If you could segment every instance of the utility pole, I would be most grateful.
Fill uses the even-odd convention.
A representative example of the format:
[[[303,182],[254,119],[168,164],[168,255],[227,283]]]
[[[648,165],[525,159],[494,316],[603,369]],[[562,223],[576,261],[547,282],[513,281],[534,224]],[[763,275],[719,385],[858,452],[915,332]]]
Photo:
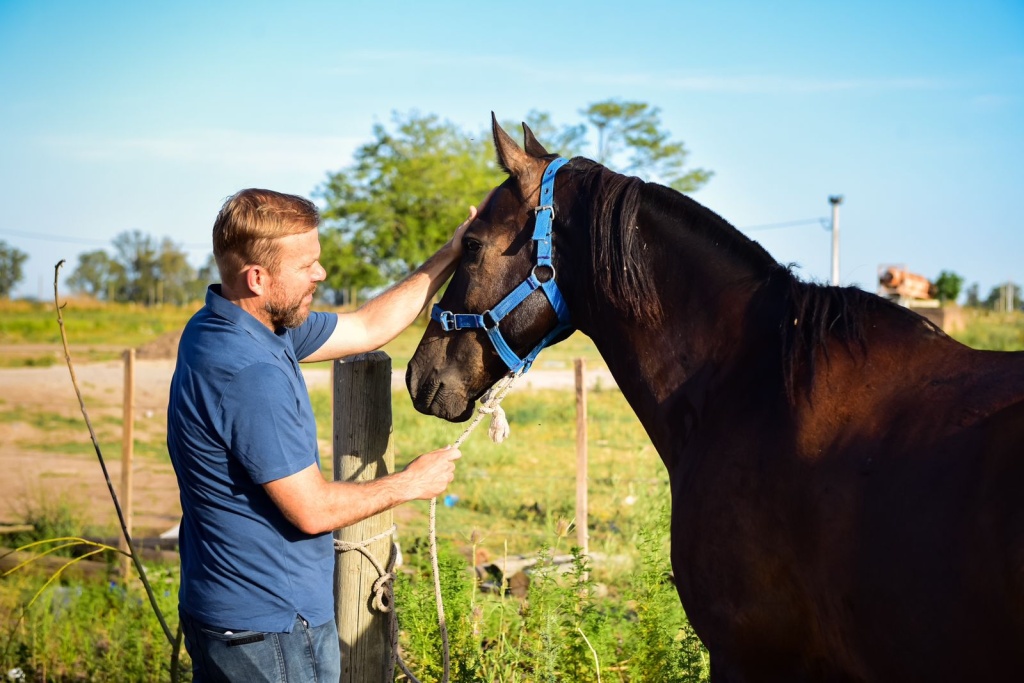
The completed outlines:
[[[831,195],[828,200],[832,208],[831,220],[832,242],[831,275],[831,283],[834,287],[839,285],[839,207],[843,200],[843,195]]]

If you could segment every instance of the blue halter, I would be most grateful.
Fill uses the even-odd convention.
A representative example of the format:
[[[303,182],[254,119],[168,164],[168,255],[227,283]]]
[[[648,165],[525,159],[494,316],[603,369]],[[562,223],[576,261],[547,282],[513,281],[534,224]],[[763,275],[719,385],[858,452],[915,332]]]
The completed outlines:
[[[534,209],[536,216],[534,232],[532,238],[535,243],[536,263],[528,277],[493,308],[481,314],[459,314],[443,310],[436,304],[432,307],[431,318],[439,323],[445,332],[469,329],[483,329],[500,357],[512,373],[527,372],[540,351],[562,334],[572,330],[568,308],[556,283],[552,255],[551,234],[554,214],[553,197],[555,174],[569,160],[558,157],[548,165],[543,176],[540,193],[539,205]],[[505,340],[499,328],[500,321],[517,307],[536,289],[542,289],[558,318],[558,324],[523,358],[518,357]],[[540,281],[536,274],[538,267],[551,269],[551,277],[545,282]]]

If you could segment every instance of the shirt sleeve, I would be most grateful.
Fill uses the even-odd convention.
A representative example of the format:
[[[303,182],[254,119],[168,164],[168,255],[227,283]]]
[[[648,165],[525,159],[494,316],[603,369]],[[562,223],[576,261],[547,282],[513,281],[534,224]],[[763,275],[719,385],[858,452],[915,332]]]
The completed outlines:
[[[289,332],[296,358],[300,361],[312,354],[324,344],[334,331],[338,323],[338,314],[314,311],[301,326]]]
[[[225,437],[228,442],[228,450],[242,465],[255,483],[262,484],[294,474],[316,463],[316,441],[304,427],[301,412],[301,399],[283,369],[268,363],[256,363],[239,372],[228,387],[221,402]]]

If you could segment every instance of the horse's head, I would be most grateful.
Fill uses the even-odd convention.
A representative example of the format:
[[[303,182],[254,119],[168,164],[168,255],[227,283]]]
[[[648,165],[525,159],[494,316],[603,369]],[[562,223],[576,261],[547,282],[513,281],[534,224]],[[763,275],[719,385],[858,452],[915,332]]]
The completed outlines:
[[[452,421],[462,421],[471,416],[474,402],[494,383],[511,370],[528,366],[536,352],[570,332],[567,311],[555,284],[549,232],[545,244],[534,236],[535,224],[551,223],[551,214],[535,210],[541,202],[542,184],[546,189],[546,202],[552,205],[553,178],[558,166],[524,123],[525,151],[498,124],[492,113],[492,128],[498,160],[510,177],[493,191],[462,238],[463,254],[447,290],[440,302],[407,369],[407,385],[416,410]],[[550,182],[544,183],[549,165]]]

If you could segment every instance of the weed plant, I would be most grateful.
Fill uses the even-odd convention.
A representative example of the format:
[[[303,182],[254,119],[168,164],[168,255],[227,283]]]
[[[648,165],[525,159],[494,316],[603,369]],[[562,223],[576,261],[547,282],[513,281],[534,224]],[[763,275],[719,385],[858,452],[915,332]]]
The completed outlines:
[[[132,584],[127,590],[116,583],[105,584],[94,582],[58,583],[50,586],[25,610],[38,591],[42,581],[38,575],[18,573],[5,577],[0,584],[0,648],[0,671],[15,681],[20,671],[24,681],[65,681],[167,683],[170,675],[170,648],[142,589]],[[151,567],[148,574],[154,585],[161,608],[165,614],[175,614],[177,599],[177,567]],[[183,649],[181,668],[187,673],[191,666]]]
[[[570,563],[558,566],[553,560],[565,535],[558,536],[553,545],[539,550],[539,561],[529,571],[529,589],[525,598],[512,597],[506,590],[485,595],[472,589],[475,578],[462,555],[455,553],[449,543],[439,548],[445,611],[451,638],[452,681],[488,681],[494,683],[531,683],[619,681],[623,683],[693,683],[709,680],[707,654],[687,622],[667,570],[668,506],[658,504],[645,507],[636,570],[614,576],[608,585],[598,585],[591,559],[572,547]],[[401,629],[401,641],[406,661],[421,680],[436,680],[441,676],[440,639],[425,543],[419,540],[408,556],[411,565],[396,586],[396,600]]]
[[[58,538],[77,537],[84,535],[97,535],[96,530],[88,527],[82,510],[63,497],[53,497],[41,492],[33,498],[19,501],[20,509],[19,515],[22,523],[33,526],[33,531],[20,532],[3,537],[4,544],[17,548],[39,541]],[[54,551],[53,555],[67,557],[72,555],[72,547]]]

